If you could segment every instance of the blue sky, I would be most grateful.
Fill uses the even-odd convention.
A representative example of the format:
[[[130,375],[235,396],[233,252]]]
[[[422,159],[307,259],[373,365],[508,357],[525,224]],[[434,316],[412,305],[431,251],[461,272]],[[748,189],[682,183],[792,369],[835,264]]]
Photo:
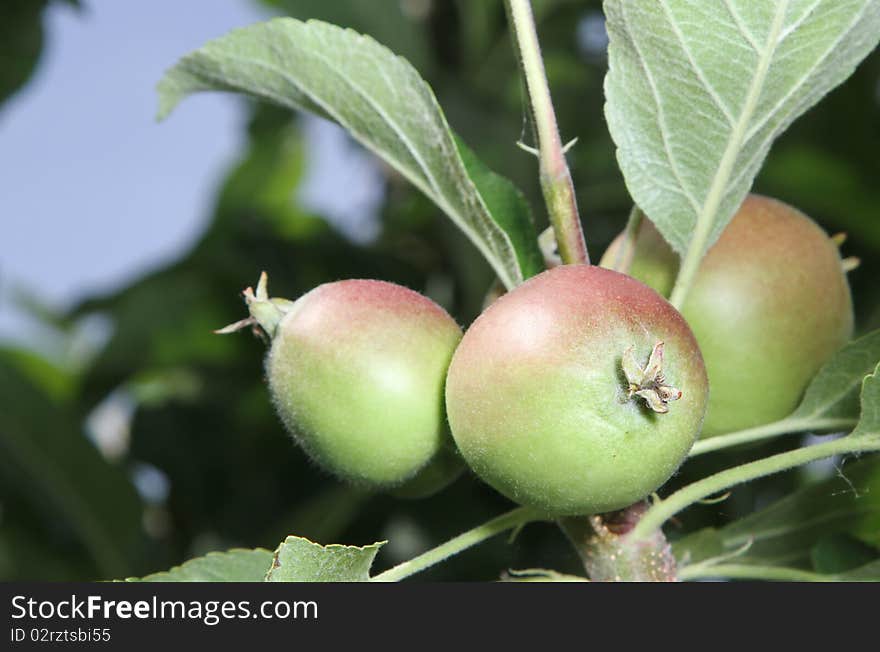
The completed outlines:
[[[148,2],[120,2],[116,0],[86,0],[83,13],[60,5],[47,12],[47,46],[37,72],[26,88],[0,109],[0,338],[29,339],[28,325],[15,311],[11,298],[14,287],[24,288],[52,305],[65,306],[85,295],[113,289],[182,254],[198,236],[209,213],[216,185],[238,149],[244,112],[240,99],[218,94],[204,94],[187,101],[164,124],[155,123],[155,85],[164,70],[181,55],[230,29],[255,22],[266,16],[259,6],[246,0],[152,0]]]

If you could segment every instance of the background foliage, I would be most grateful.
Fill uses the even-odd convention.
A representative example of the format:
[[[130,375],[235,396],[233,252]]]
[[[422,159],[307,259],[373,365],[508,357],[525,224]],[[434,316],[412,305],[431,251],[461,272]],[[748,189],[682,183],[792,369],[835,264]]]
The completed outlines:
[[[200,240],[182,259],[112,295],[91,297],[65,315],[43,314],[50,326],[73,337],[80,319],[96,313],[110,318],[114,332],[105,347],[75,364],[22,348],[0,347],[0,579],[101,579],[153,573],[215,549],[269,547],[293,533],[321,543],[369,544],[388,538],[374,565],[379,571],[509,508],[507,501],[467,474],[438,496],[417,502],[361,493],[343,486],[308,463],[275,419],[262,378],[263,343],[253,337],[214,337],[209,331],[244,316],[238,292],[268,269],[274,294],[294,298],[319,283],[347,277],[373,277],[398,282],[431,295],[466,326],[478,313],[494,275],[475,249],[412,185],[388,169],[380,238],[368,245],[355,245],[292,201],[308,156],[296,115],[254,103],[244,148],[215,199],[213,219]],[[525,134],[523,98],[501,3],[469,1],[266,0],[273,8],[298,18],[319,18],[366,33],[408,59],[431,85],[451,125],[491,168],[509,177],[526,193],[541,229],[545,224],[533,157],[513,146]],[[795,204],[833,232],[849,232],[845,253],[860,257],[863,265],[850,275],[857,311],[858,334],[880,327],[880,184],[880,159],[880,53],[874,52],[847,82],[796,123],[776,142],[754,188]],[[622,227],[631,206],[602,113],[605,60],[600,3],[580,0],[538,0],[534,3],[563,139],[579,138],[569,157],[588,242],[594,260]],[[686,511],[668,532],[696,555],[735,545],[737,529],[724,526],[791,493],[822,472],[814,467],[738,487],[726,501]],[[546,567],[579,573],[579,562],[557,528],[540,524],[527,527],[510,546],[501,538],[459,556],[420,577],[435,579],[496,579],[505,568]],[[791,564],[816,571],[841,573],[877,558],[879,540],[866,534],[866,518],[846,517],[826,532],[794,530],[773,541],[773,555],[787,545]],[[40,49],[39,2],[10,2],[0,9],[1,29],[23,36],[14,42],[0,38],[10,56],[0,56],[0,91],[5,99],[24,84]],[[820,495],[775,509],[804,519],[825,503],[850,516],[849,506],[829,497],[879,486],[880,466],[867,459],[848,483],[848,463],[835,471]],[[760,452],[752,449],[695,458],[671,481],[669,489]],[[98,449],[84,435],[86,424],[107,413],[121,415],[122,446]],[[168,491],[138,491],[132,479],[148,477],[154,468],[168,478]],[[759,445],[763,454],[787,448],[791,441]]]

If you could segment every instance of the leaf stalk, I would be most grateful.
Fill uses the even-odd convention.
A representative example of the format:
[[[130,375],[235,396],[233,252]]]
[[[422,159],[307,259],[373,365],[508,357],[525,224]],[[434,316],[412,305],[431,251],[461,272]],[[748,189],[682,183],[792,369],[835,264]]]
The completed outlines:
[[[796,449],[761,459],[722,471],[686,486],[651,507],[632,530],[632,538],[636,540],[650,538],[668,519],[692,504],[737,485],[768,475],[784,471],[810,462],[840,454],[850,454],[880,450],[880,438],[866,437],[856,437],[851,435],[822,443]]]
[[[527,523],[544,519],[540,514],[526,507],[520,507],[512,510],[457,536],[442,544],[420,555],[391,568],[373,577],[371,581],[386,582],[396,582],[428,568],[462,551],[508,530],[521,527]]]

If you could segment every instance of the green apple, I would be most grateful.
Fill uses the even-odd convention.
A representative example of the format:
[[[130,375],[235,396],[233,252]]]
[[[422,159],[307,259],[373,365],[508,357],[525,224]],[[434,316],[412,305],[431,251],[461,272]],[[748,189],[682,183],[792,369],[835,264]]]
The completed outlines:
[[[223,330],[227,332],[253,323],[272,339],[265,365],[270,392],[280,418],[311,459],[340,478],[361,486],[379,489],[399,488],[405,494],[425,495],[443,486],[463,468],[448,451],[451,446],[444,410],[444,386],[447,367],[461,336],[461,328],[440,306],[413,290],[388,282],[373,280],[346,280],[320,285],[295,301],[267,297],[264,274],[256,292],[245,290],[251,317]]]
[[[704,258],[681,311],[696,335],[707,366],[711,392],[703,436],[710,436],[769,423],[784,418],[793,411],[814,374],[853,334],[853,312],[850,291],[837,245],[814,221],[788,204],[763,196],[750,195]],[[668,297],[678,272],[679,259],[651,222],[645,220],[638,232],[630,274]],[[623,240],[620,235],[603,257],[599,265],[611,267]]]
[[[698,436],[707,401],[707,379],[700,351],[686,321],[661,295],[631,277],[590,265],[563,265],[539,274],[493,302],[469,328],[453,356],[446,382],[446,407],[453,436],[465,461],[484,481],[514,501],[555,516],[600,513],[624,507],[652,493],[676,471]]]

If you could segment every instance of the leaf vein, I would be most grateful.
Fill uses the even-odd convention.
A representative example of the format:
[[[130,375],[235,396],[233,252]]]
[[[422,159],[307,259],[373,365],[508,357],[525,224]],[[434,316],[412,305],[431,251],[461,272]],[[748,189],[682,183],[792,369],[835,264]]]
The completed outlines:
[[[686,41],[684,33],[680,29],[673,16],[666,0],[660,0],[659,3],[666,16],[671,28],[675,34],[690,65],[704,89],[708,92],[709,96],[715,105],[723,115],[727,122],[729,127],[733,128],[735,120],[731,111],[722,100],[713,86],[710,82],[701,68],[697,63]]]
[[[766,113],[764,117],[755,124],[749,131],[744,142],[749,142],[778,112],[790,99],[796,93],[812,78],[812,73],[824,64],[827,59],[837,48],[840,43],[851,31],[854,26],[861,20],[871,0],[869,0],[862,5],[862,9],[850,23],[847,28],[837,37],[820,57],[812,67],[810,73],[803,75],[797,83]],[[795,110],[790,111],[786,116],[791,116],[803,103],[794,105]],[[807,98],[812,99],[813,95],[808,93]],[[786,124],[787,118],[780,124]],[[768,138],[772,138],[772,132]]]
[[[723,4],[727,9],[730,15],[734,21],[739,31],[756,54],[760,54],[761,48],[750,31],[746,27],[738,11],[730,0],[723,0]]]
[[[657,120],[664,151],[672,172],[687,199],[696,212],[699,204],[687,189],[682,178],[676,162],[671,151],[667,136],[668,129],[661,99],[657,90],[655,81],[633,31],[630,28],[630,24],[627,17],[626,4],[622,3],[620,9],[625,28],[630,33],[635,52],[640,66],[644,72],[649,85],[657,110]]]

